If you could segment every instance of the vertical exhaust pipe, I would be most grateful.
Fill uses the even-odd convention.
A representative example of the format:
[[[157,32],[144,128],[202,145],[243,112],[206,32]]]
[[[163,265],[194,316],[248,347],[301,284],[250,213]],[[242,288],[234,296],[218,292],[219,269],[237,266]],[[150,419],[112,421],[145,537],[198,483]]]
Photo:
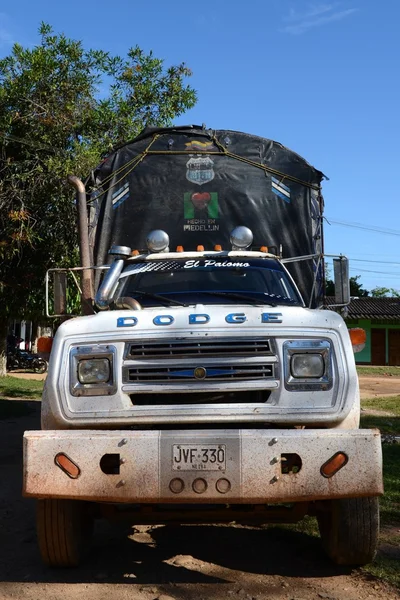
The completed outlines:
[[[81,282],[82,292],[81,298],[82,314],[87,315],[93,314],[93,271],[90,270],[91,264],[89,246],[88,221],[87,215],[86,192],[84,183],[75,175],[69,175],[67,179],[69,184],[74,187],[77,193],[78,221],[78,232],[80,256],[81,265],[83,269]]]

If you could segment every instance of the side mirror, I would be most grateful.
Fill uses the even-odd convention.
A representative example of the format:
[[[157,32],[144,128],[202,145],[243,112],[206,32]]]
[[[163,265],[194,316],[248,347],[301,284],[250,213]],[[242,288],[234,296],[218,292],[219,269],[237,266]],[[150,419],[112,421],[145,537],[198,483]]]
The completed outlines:
[[[62,271],[54,271],[53,274],[54,298],[54,311],[55,315],[67,315],[67,273]]]
[[[345,257],[341,257],[341,258],[333,260],[334,272],[335,298],[335,304],[340,305],[346,305],[350,303],[350,291],[349,268],[349,260]]]

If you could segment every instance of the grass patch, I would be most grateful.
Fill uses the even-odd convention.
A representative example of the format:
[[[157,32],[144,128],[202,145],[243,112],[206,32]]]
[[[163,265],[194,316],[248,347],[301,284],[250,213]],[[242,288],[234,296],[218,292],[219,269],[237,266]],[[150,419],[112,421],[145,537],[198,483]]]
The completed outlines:
[[[400,551],[399,546],[400,536],[399,532],[400,528],[400,444],[383,444],[383,473],[385,494],[380,499],[380,507],[381,529],[379,541],[380,550],[374,562],[362,568],[363,572],[385,581],[394,586],[400,588]],[[366,428],[376,427],[383,433],[400,435],[400,396],[395,397],[367,399],[361,402],[363,408],[390,412],[394,416],[374,415],[367,415],[361,414],[361,427]],[[294,525],[281,525],[280,528],[287,528],[314,538],[319,536],[318,524],[314,517],[306,516],[303,520]]]
[[[400,444],[383,444],[382,448],[383,452],[383,467],[385,494],[380,500],[381,514],[382,525],[398,525],[400,529]],[[361,427],[366,428],[377,427],[383,434],[400,435],[400,396],[395,397],[368,399],[361,402],[363,408],[367,409],[379,410],[392,413],[390,416],[361,414]]]
[[[367,566],[362,569],[365,572],[385,581],[394,586],[400,588],[400,583],[399,560],[396,558],[391,558],[380,552],[372,564]]]
[[[400,588],[400,564],[399,557],[395,555],[399,545],[400,515],[400,444],[383,444],[383,472],[385,493],[380,499],[380,506],[381,528],[380,543],[382,549],[373,563],[363,568],[365,572],[384,580]],[[383,411],[392,413],[392,416],[374,415],[365,415],[361,412],[361,427],[367,428],[375,427],[385,434],[400,435],[400,396],[386,398],[378,398],[363,400],[361,404],[363,408]],[[388,553],[388,549],[394,551]]]
[[[374,366],[357,366],[356,367],[358,375],[386,376],[395,376],[400,377],[400,367],[392,366],[382,366],[378,367]]]
[[[388,415],[368,414],[361,413],[361,428],[379,428],[382,434],[400,435],[400,396],[391,396],[393,397],[368,399],[360,401],[362,408],[367,410],[382,411],[389,413]]]
[[[41,398],[44,381],[30,380],[7,376],[5,377],[0,377],[0,400],[2,397],[17,398],[21,398],[29,400],[36,400]]]
[[[393,396],[381,398],[380,397],[369,399],[365,399],[361,401],[361,408],[378,410],[390,412],[394,415],[400,416],[400,395],[396,395],[398,396]],[[400,427],[398,431],[400,432]]]

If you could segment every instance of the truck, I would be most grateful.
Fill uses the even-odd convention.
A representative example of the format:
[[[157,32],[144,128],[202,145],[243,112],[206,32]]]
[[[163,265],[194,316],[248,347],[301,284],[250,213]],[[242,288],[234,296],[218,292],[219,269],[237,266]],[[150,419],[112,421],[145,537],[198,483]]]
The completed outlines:
[[[54,290],[46,292],[57,316],[64,316],[54,339],[42,400],[41,430],[24,432],[24,496],[37,498],[37,534],[42,559],[52,567],[77,566],[84,556],[94,519],[127,517],[133,524],[212,523],[260,524],[296,522],[309,515],[317,518],[323,549],[337,564],[362,565],[374,559],[379,528],[378,497],[383,493],[381,441],[378,430],[360,429],[360,400],[354,353],[365,344],[365,333],[357,328],[349,331],[339,311],[327,310],[324,303],[324,274],[322,174],[299,155],[276,142],[240,132],[189,126],[145,129],[138,137],[110,153],[84,184],[74,176],[69,180],[78,191],[81,286],[84,315],[66,319],[66,270],[53,270]],[[349,300],[348,259],[340,255],[333,257],[337,307],[345,307]]]

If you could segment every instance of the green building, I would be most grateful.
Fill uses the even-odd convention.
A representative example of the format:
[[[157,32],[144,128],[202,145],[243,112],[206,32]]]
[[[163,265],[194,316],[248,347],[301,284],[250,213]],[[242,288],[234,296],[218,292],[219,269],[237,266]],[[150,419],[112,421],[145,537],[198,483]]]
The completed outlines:
[[[365,329],[367,336],[366,346],[363,351],[355,355],[357,364],[384,365],[400,366],[400,298],[381,298],[363,297],[361,298],[352,298],[345,320],[348,328],[359,327]],[[334,297],[326,297],[327,303],[329,309],[333,310]]]

